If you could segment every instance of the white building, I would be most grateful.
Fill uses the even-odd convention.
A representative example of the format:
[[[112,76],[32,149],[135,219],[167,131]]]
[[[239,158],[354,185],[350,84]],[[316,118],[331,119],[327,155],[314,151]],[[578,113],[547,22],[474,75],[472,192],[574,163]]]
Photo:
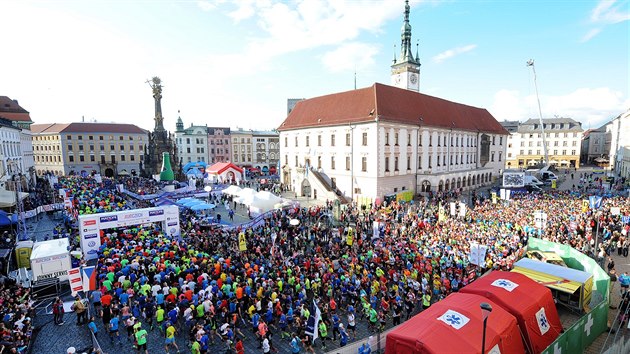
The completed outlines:
[[[29,183],[33,183],[35,179],[35,172],[33,152],[32,135],[30,127],[33,122],[30,117],[30,113],[20,106],[17,100],[13,100],[6,96],[0,96],[0,117],[9,120],[13,126],[20,129],[20,156],[21,164],[20,171],[27,179]]]
[[[401,53],[391,67],[392,82],[396,87],[376,83],[370,87],[308,99],[298,102],[280,127],[281,181],[300,195],[328,201],[342,195],[356,201],[378,198],[409,190],[414,194],[422,194],[471,189],[490,182],[498,175],[503,166],[508,133],[487,110],[449,101],[419,93],[420,64],[418,56],[411,53],[411,27],[409,23],[409,7],[406,3],[401,38]]]
[[[254,162],[253,147],[253,130],[245,130],[241,128],[234,129],[236,130],[231,130],[232,148],[233,159],[232,160],[237,166],[241,167],[248,168],[252,167]]]
[[[490,182],[502,169],[508,133],[486,110],[452,102],[419,93],[375,83],[371,87],[304,100],[299,103],[279,128],[282,172],[281,180],[299,194],[324,200],[333,198],[337,191],[350,198],[364,197],[372,199],[407,190],[415,194],[472,188]]]
[[[24,172],[24,162],[22,157],[21,134],[21,129],[13,126],[12,122],[6,119],[0,119],[0,189],[4,189],[4,183],[12,178],[12,176]]]
[[[570,118],[543,118],[544,140],[539,119],[530,119],[524,122],[519,122],[516,131],[511,133],[508,144],[508,156],[505,165],[505,169],[522,169],[539,164],[544,160],[544,153],[543,141],[546,141],[547,151],[549,158],[549,164],[565,167],[579,167],[581,143],[583,131],[580,123]],[[508,130],[512,129],[515,122],[510,121],[501,123]]]
[[[611,122],[611,133],[610,156],[610,167],[620,174],[624,177],[629,177],[630,171],[630,110],[628,110],[615,118]]]
[[[178,119],[176,125],[175,139],[177,148],[178,156],[184,165],[190,162],[196,162],[200,161],[208,163],[211,162],[208,153],[208,130],[207,126],[196,126],[192,125],[186,129],[180,116]],[[178,160],[175,164],[179,164]]]

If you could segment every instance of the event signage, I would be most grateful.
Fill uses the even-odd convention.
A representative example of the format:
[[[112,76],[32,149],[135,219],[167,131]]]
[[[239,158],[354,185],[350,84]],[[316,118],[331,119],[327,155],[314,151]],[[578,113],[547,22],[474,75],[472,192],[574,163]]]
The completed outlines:
[[[469,318],[462,314],[456,311],[452,310],[447,310],[443,315],[437,318],[437,319],[458,330],[467,324],[470,320]]]
[[[475,243],[471,243],[470,246],[470,252],[469,257],[470,263],[474,264],[483,268],[486,264],[485,263],[485,258],[487,250],[487,245],[482,245]]]
[[[547,224],[547,213],[540,211],[535,211],[534,216],[535,224],[536,228],[541,229],[545,228]]]
[[[169,236],[175,237],[180,235],[179,210],[177,206],[170,205],[160,207],[120,211],[108,213],[92,214],[79,216],[81,243],[81,248],[85,258],[89,260],[97,258],[97,252],[101,245],[99,234],[100,230],[113,228],[124,227],[149,223],[162,223],[162,230]]]
[[[75,293],[82,291],[83,291],[83,284],[81,276],[80,268],[74,268],[67,271],[68,273],[68,279],[70,286],[72,292]]]

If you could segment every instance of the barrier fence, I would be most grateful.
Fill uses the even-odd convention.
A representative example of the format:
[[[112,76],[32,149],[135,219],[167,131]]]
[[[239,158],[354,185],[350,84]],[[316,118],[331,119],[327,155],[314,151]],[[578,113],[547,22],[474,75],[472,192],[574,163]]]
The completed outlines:
[[[62,203],[54,203],[56,204],[52,204],[40,206],[35,209],[23,212],[20,214],[20,218],[24,217],[26,219],[34,217],[43,212],[53,211],[58,210],[63,210],[64,208],[64,204]]]
[[[561,334],[542,354],[569,353],[583,353],[588,346],[591,345],[596,338],[607,330],[608,326],[609,297],[610,279],[607,273],[599,266],[595,260],[568,246],[535,238],[530,238],[528,244],[528,249],[557,253],[565,262],[571,268],[581,270],[589,273],[593,275],[593,293],[597,292],[602,296],[593,296],[593,300],[591,303],[591,311],[583,316],[575,323]],[[599,303],[595,303],[599,299]]]

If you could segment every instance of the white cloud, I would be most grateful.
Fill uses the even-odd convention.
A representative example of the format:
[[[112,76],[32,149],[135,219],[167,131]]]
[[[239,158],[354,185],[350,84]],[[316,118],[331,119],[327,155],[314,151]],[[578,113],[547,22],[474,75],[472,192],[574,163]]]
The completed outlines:
[[[630,108],[630,99],[624,99],[623,93],[604,87],[599,88],[581,88],[565,94],[554,96],[540,96],[541,106],[543,118],[558,116],[572,118],[583,123],[583,127],[588,128],[588,126],[595,127],[601,126],[611,118]],[[539,117],[538,104],[535,95],[522,96],[518,91],[501,90],[495,94],[493,102],[489,110],[497,120],[521,120]]]
[[[237,9],[232,11],[228,13],[228,16],[232,18],[236,23],[251,18],[255,13],[255,5],[253,0],[242,0],[234,2],[237,4]]]
[[[595,29],[591,29],[588,33],[587,32],[584,36],[581,41],[582,42],[586,42],[598,35],[603,30],[600,28],[593,28]]]
[[[581,42],[586,42],[598,35],[602,30],[603,26],[616,24],[630,20],[630,11],[628,11],[627,0],[619,2],[616,0],[600,0],[591,12],[590,23],[600,26],[591,30],[584,35]]]
[[[471,44],[469,45],[463,46],[450,49],[440,53],[433,57],[433,61],[436,63],[440,63],[444,61],[445,60],[449,59],[461,54],[474,50],[477,46],[476,44]]]
[[[333,50],[328,52],[323,55],[322,60],[323,63],[328,70],[332,72],[339,72],[351,70],[363,70],[375,64],[374,56],[379,52],[379,46],[367,43],[353,42],[351,43],[344,44]]]
[[[596,23],[613,24],[622,22],[630,20],[630,11],[628,11],[627,1],[622,1],[619,3],[615,0],[601,0],[593,10],[591,14],[591,22]]]

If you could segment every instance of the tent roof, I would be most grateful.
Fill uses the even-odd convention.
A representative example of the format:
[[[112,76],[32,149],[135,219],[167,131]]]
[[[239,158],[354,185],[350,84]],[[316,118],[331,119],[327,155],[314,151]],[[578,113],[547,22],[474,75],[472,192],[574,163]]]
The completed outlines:
[[[241,191],[242,189],[239,187],[234,185],[230,185],[230,186],[226,188],[223,190],[222,191],[223,194],[238,195]]]
[[[481,341],[483,326],[482,312],[480,308],[481,303],[486,302],[490,304],[493,309],[487,320],[486,341],[486,348],[487,352],[498,344],[501,353],[525,353],[515,318],[495,303],[481,296],[471,294],[455,293],[438,302],[387,334],[386,353],[406,354],[417,353],[444,353],[447,348],[449,352],[458,353],[480,353]],[[440,319],[444,317],[449,310],[454,311],[468,318],[468,323],[460,316],[457,320],[461,327],[456,328]]]
[[[207,168],[206,172],[213,174],[220,174],[227,170],[231,168],[237,171],[242,174],[243,173],[243,169],[230,162],[218,162],[220,163],[216,163],[211,166]]]
[[[517,318],[521,330],[525,336],[527,341],[526,345],[531,348],[531,352],[541,352],[558,337],[563,328],[557,312],[551,292],[548,288],[520,273],[512,272],[494,271],[461,289],[461,293],[477,294],[486,297],[501,306]],[[544,317],[549,326],[540,327],[537,314],[541,311],[543,307]]]
[[[514,264],[514,267],[520,267],[548,274],[552,274],[557,277],[559,277],[573,281],[584,283],[593,276],[591,274],[586,272],[540,261],[527,258],[523,258]]]
[[[0,190],[0,208],[4,208],[11,207],[15,205],[15,200],[16,200],[14,191],[6,190]],[[29,194],[24,192],[20,192],[20,200],[22,200],[26,198]]]
[[[68,253],[69,242],[67,238],[59,239],[46,241],[36,242],[33,247],[30,260],[64,254]]]

